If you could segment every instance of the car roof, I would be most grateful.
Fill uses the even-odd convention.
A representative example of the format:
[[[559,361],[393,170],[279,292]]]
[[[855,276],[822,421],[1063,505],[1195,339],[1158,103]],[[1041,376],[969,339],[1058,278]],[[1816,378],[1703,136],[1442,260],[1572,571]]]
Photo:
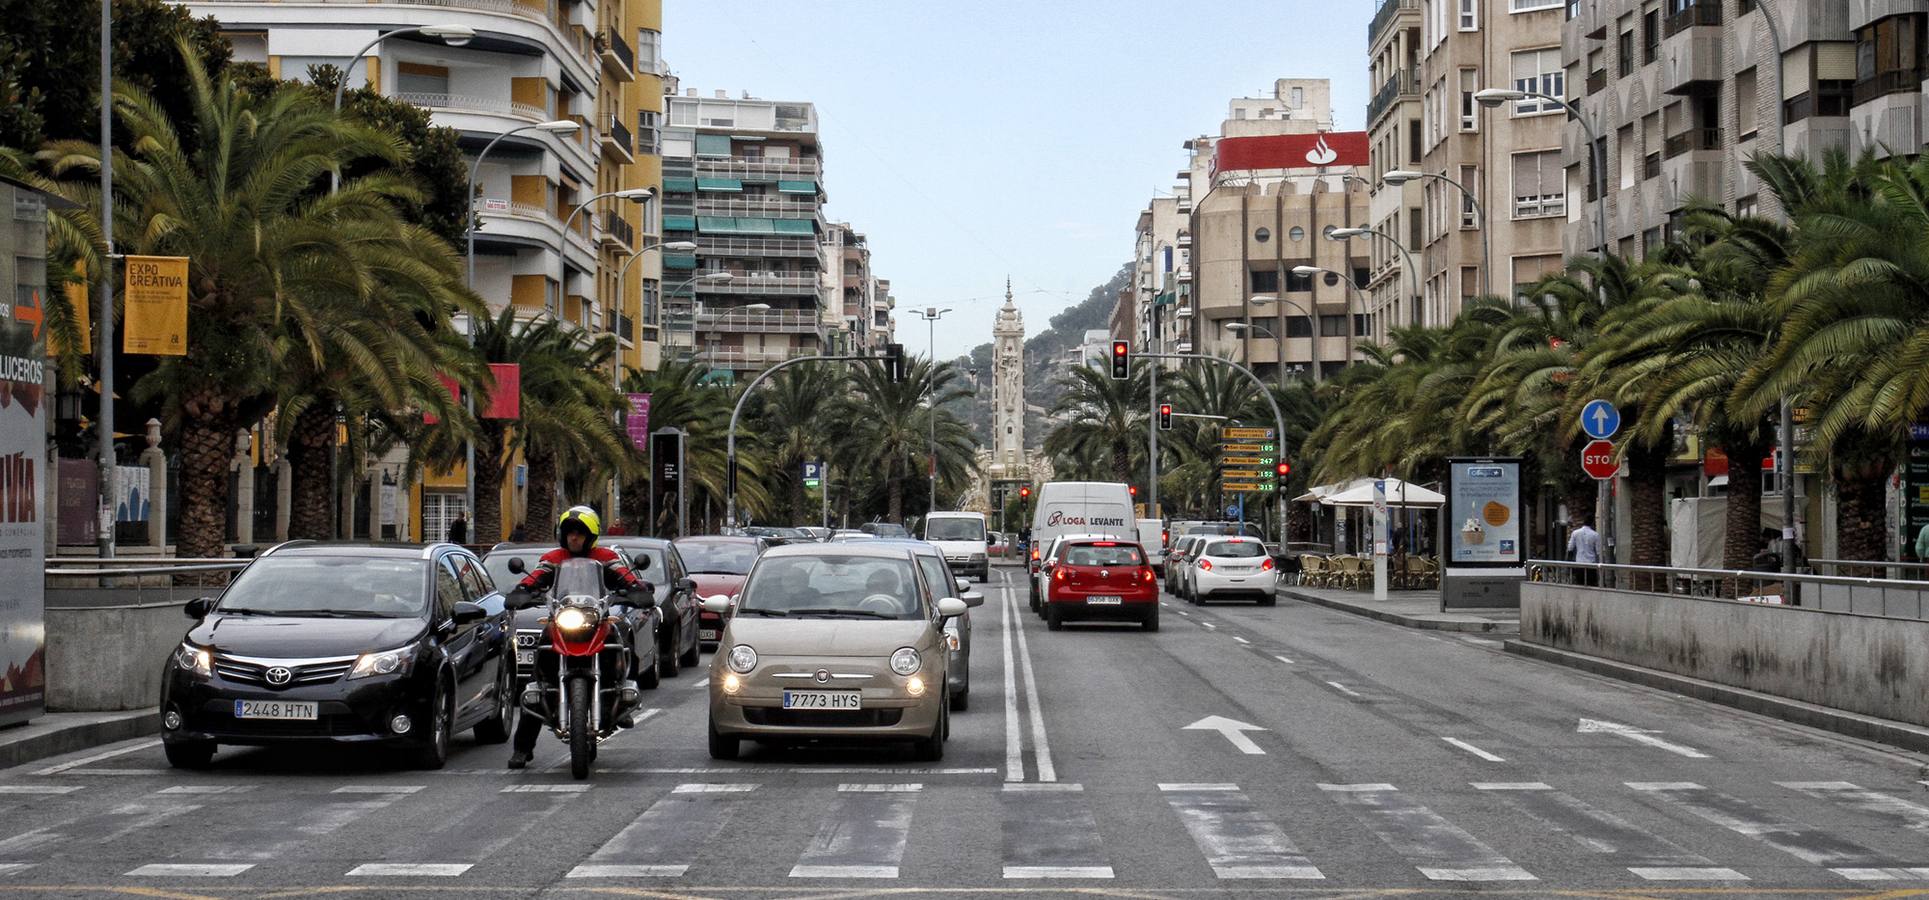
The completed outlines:
[[[412,544],[396,542],[347,541],[303,541],[286,542],[275,546],[260,555],[264,557],[307,556],[354,556],[374,558],[426,559],[438,552],[446,550],[467,550],[459,545],[442,542],[427,544]]]
[[[763,544],[763,539],[755,536],[715,535],[693,535],[677,538],[673,543],[677,544],[706,543],[749,544]]]
[[[649,549],[661,550],[669,547],[672,542],[666,539],[627,535],[623,536],[606,536],[600,543],[626,548]]]
[[[763,554],[762,559],[821,556],[887,558],[908,558],[912,549],[907,541],[873,540],[869,541],[838,544],[790,544],[772,548]]]
[[[875,538],[868,543],[875,545],[897,545],[909,547],[915,551],[926,554],[943,555],[941,551],[934,545],[928,542],[913,538]]]
[[[546,551],[557,546],[552,542],[522,542],[518,543],[502,542],[491,547],[484,556],[491,555],[501,552],[513,552],[518,553],[534,551]]]

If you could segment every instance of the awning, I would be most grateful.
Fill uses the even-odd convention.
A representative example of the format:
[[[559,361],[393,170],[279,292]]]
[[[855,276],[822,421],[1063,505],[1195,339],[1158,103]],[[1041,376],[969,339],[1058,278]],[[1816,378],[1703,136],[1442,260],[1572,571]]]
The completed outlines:
[[[683,192],[687,193],[696,191],[696,179],[691,177],[667,176],[663,178],[664,191],[669,192]]]
[[[665,254],[662,265],[665,270],[694,270],[697,265],[697,259],[695,255],[671,254]]]
[[[685,215],[663,215],[662,220],[662,228],[667,231],[694,231],[697,227],[696,217]]]
[[[743,184],[740,180],[732,178],[721,178],[699,177],[696,181],[697,190],[719,192],[734,192],[741,193],[743,189]]]
[[[775,233],[784,234],[793,234],[812,235],[816,234],[814,222],[810,220],[800,219],[774,219]]]
[[[1386,478],[1385,483],[1386,504],[1391,507],[1438,507],[1446,502],[1445,496],[1435,491],[1394,478]],[[1370,507],[1374,506],[1374,489],[1372,480],[1366,480],[1343,491],[1323,498],[1320,502],[1327,506]]]
[[[731,153],[731,139],[729,135],[706,134],[697,134],[695,144],[695,154],[700,157],[729,157]]]
[[[741,217],[736,220],[738,232],[746,234],[771,234],[776,232],[772,220],[765,218]]]
[[[814,181],[797,181],[779,180],[778,185],[778,193],[789,194],[815,195],[818,187]]]
[[[718,217],[696,216],[697,229],[701,232],[715,234],[730,234],[739,233],[738,220],[730,217]]]

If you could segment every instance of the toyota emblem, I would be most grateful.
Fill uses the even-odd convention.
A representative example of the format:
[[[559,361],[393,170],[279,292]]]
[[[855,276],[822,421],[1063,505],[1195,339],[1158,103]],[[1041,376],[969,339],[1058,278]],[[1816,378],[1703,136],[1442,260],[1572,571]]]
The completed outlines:
[[[266,682],[273,686],[282,686],[287,684],[292,680],[293,672],[287,667],[276,666],[267,669],[264,675]]]
[[[826,670],[820,669],[814,674],[814,678],[817,683],[822,684],[827,683],[830,679],[830,673]]]
[[[1103,578],[1109,576],[1109,570],[1101,569],[1099,577]]]

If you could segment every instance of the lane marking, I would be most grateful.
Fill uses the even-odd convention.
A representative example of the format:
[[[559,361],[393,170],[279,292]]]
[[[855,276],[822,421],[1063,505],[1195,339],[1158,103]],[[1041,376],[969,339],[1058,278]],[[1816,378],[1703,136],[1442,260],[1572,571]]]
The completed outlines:
[[[1038,772],[1038,780],[1042,782],[1053,782],[1057,781],[1042,711],[1042,705],[1036,683],[1035,670],[1028,646],[1028,640],[1023,627],[1017,627],[1015,631],[1019,660],[1023,668],[1022,679],[1026,703],[1031,726],[1033,753]],[[1015,598],[1010,603],[1015,611]]]
[[[1848,880],[1862,882],[1869,881],[1918,880],[1929,878],[1929,867],[1885,868],[1839,867],[1830,869],[1831,872]]]
[[[340,794],[412,794],[422,791],[425,786],[417,785],[351,784],[335,788],[331,793]]]
[[[1321,783],[1317,785],[1322,791],[1337,792],[1396,792],[1400,789],[1390,784],[1383,783],[1333,784]]]
[[[660,878],[681,878],[688,870],[688,865],[625,865],[603,864],[583,864],[575,867],[564,876],[568,878],[622,878],[637,877]]]
[[[347,872],[346,876],[441,877],[457,877],[467,872],[474,865],[463,863],[364,863]]]
[[[1250,641],[1240,636],[1234,635],[1233,640],[1241,644],[1250,645]]]
[[[838,791],[846,793],[893,793],[920,792],[923,788],[922,783],[876,784],[847,784],[838,785]]]
[[[178,771],[170,768],[153,767],[155,768],[106,768],[100,769],[82,768],[60,773],[70,776],[133,776],[140,777],[174,775],[179,775]]]
[[[254,789],[257,785],[245,784],[243,785],[178,785],[159,790],[156,794],[171,795],[206,795],[249,792]]]
[[[233,877],[254,868],[254,864],[147,864],[125,873],[125,877]]]
[[[813,835],[798,856],[788,875],[792,878],[896,879],[909,841],[915,808],[923,785],[911,784],[840,784],[839,791],[824,810]]]
[[[1424,876],[1432,880],[1443,881],[1534,881],[1536,877],[1517,866],[1494,866],[1490,867],[1453,868],[1416,867]]]
[[[1326,683],[1340,692],[1348,696],[1356,698],[1364,699],[1364,695],[1361,694],[1336,681],[1327,681]]]
[[[1506,762],[1504,758],[1476,746],[1463,740],[1452,737],[1442,737],[1443,741],[1463,750],[1483,760],[1493,762]]]
[[[1586,719],[1578,719],[1577,733],[1607,733],[1673,753],[1687,758],[1708,759],[1709,755],[1693,748],[1662,739],[1653,731],[1615,722]]]
[[[588,784],[523,784],[503,787],[498,793],[564,793],[571,794],[587,792],[592,786]]]
[[[1111,879],[1115,877],[1111,866],[1003,866],[1003,877],[1007,879]]]
[[[1644,879],[1654,881],[1744,881],[1749,880],[1747,876],[1731,868],[1717,867],[1629,867],[1628,871]]]
[[[1001,573],[1002,599],[1001,608],[1001,642],[1003,647],[1005,712],[1006,762],[1005,781],[1010,782],[1022,782],[1024,778],[1022,735],[1018,705],[1017,676],[1012,632],[1017,609],[1014,593],[1010,586],[1009,573]]]
[[[1217,878],[1229,880],[1241,879],[1308,880],[1322,880],[1326,877],[1317,867],[1309,866],[1216,866],[1212,867]]]
[[[1198,624],[1207,629],[1216,630],[1217,626],[1213,623],[1204,621],[1200,621]]]
[[[162,741],[158,738],[137,743],[131,746],[101,753],[38,770],[31,774],[43,776],[59,774],[97,762],[161,745]]]
[[[1548,791],[1552,790],[1551,786],[1540,782],[1474,782],[1469,784],[1477,790],[1488,791]]]
[[[1079,783],[1069,783],[1059,782],[1045,783],[1028,782],[1024,783],[1008,783],[1002,786],[1005,792],[1083,792],[1083,785]]]
[[[1733,869],[1717,866],[1713,860],[1665,839],[1648,827],[1637,825],[1540,782],[1514,783],[1475,783],[1475,789],[1499,790],[1505,803],[1546,825],[1550,832],[1568,837],[1585,852],[1598,855],[1604,863],[1626,867],[1631,874],[1649,881],[1723,881],[1748,880]]]
[[[789,874],[790,878],[849,878],[894,879],[899,877],[899,868],[894,866],[846,865],[798,865],[793,867]]]
[[[1260,812],[1253,802],[1234,784],[1179,784],[1162,786],[1168,802],[1219,879],[1294,879],[1317,880],[1325,877],[1295,845],[1278,824]]]
[[[82,789],[81,785],[0,785],[0,795],[62,795],[72,793]]]
[[[1289,665],[1295,665],[1294,661],[1283,656],[1276,656],[1273,657],[1280,662]]]
[[[1244,755],[1266,755],[1264,750],[1245,733],[1249,731],[1267,731],[1265,728],[1213,714],[1181,728],[1181,730],[1213,731],[1220,734]]]
[[[1871,849],[1847,840],[1829,829],[1819,828],[1798,820],[1779,817],[1744,800],[1690,783],[1626,783],[1633,790],[1651,792],[1699,817],[1736,833],[1753,839],[1811,865],[1827,868],[1839,876],[1852,881],[1883,880],[1918,877],[1912,872],[1929,870],[1895,869],[1889,867],[1894,861]]]
[[[689,687],[696,688],[700,688],[705,687],[709,684],[710,680],[707,676],[691,683]]]
[[[912,766],[896,767],[858,767],[804,766],[771,768],[747,766],[654,767],[596,767],[596,771],[623,774],[670,775],[741,775],[775,773],[806,775],[891,775],[952,776],[991,775],[1001,771],[996,767],[925,768]],[[504,771],[498,767],[472,770],[443,770],[447,774],[498,776]]]
[[[1161,791],[1172,792],[1227,792],[1239,790],[1238,784],[1228,783],[1160,783],[1158,786]]]
[[[32,868],[36,864],[30,863],[0,863],[0,876],[6,875]]]
[[[672,789],[671,794],[733,793],[740,793],[753,791],[760,786],[755,783],[704,783],[702,784],[681,784]]]

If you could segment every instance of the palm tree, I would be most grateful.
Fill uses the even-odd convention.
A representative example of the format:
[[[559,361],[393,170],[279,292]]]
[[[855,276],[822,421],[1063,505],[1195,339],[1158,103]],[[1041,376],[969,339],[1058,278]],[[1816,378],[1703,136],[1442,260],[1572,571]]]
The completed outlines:
[[[1131,483],[1143,464],[1150,392],[1150,371],[1145,364],[1133,368],[1128,379],[1115,379],[1091,365],[1073,366],[1064,378],[1065,390],[1049,414],[1061,421],[1046,437],[1042,448],[1053,456],[1088,457],[1106,460],[1112,481]]]
[[[515,433],[527,466],[525,522],[544,528],[557,518],[556,503],[559,481],[579,490],[601,473],[615,474],[633,466],[632,448],[613,417],[621,399],[605,376],[617,347],[613,334],[604,334],[591,338],[553,319],[539,325],[527,326],[529,351],[520,358],[521,405]]]
[[[907,360],[904,380],[892,381],[882,365],[865,361],[851,370],[851,390],[842,416],[847,424],[840,469],[846,472],[866,471],[881,474],[887,521],[903,522],[906,484],[920,482],[929,460],[932,416],[938,416],[937,464],[940,477],[956,484],[969,475],[974,463],[975,442],[967,427],[943,409],[944,405],[968,395],[968,390],[955,386],[960,374],[952,363],[933,364],[928,360]]]
[[[806,492],[801,472],[803,463],[826,459],[833,444],[840,400],[848,391],[848,379],[841,366],[807,362],[775,374],[752,401],[755,405],[750,416],[760,443],[767,448],[772,466],[770,489],[775,497],[781,486],[789,521],[800,522],[810,518],[806,505]]]
[[[738,390],[708,381],[709,368],[692,360],[666,360],[656,371],[627,374],[624,391],[651,394],[651,429],[678,428],[686,432],[683,479],[693,523],[714,517],[723,507],[727,481],[726,432]],[[738,504],[745,515],[764,516],[770,509],[770,494],[762,477],[768,472],[752,434],[740,434]],[[674,534],[676,509],[670,508],[657,509],[657,520],[645,526],[649,533]],[[633,507],[641,513],[647,505],[639,503]],[[628,494],[641,497],[641,490],[631,490]]]
[[[136,396],[161,399],[180,446],[182,521],[178,544],[182,556],[221,555],[229,494],[228,467],[236,431],[253,423],[273,404],[280,382],[278,340],[294,324],[318,334],[342,306],[377,301],[379,257],[415,253],[397,209],[415,193],[400,177],[379,173],[345,182],[333,194],[317,195],[321,178],[352,160],[370,158],[398,163],[403,153],[397,140],[346,121],[302,90],[285,86],[262,95],[238,89],[229,74],[212,81],[194,53],[181,53],[191,88],[192,123],[173,123],[157,100],[126,84],[114,87],[114,106],[130,150],[116,155],[116,219],[123,224],[117,251],[189,257],[189,355],[167,358],[136,386]],[[39,156],[66,195],[98,211],[99,146],[63,141],[46,147]]]

